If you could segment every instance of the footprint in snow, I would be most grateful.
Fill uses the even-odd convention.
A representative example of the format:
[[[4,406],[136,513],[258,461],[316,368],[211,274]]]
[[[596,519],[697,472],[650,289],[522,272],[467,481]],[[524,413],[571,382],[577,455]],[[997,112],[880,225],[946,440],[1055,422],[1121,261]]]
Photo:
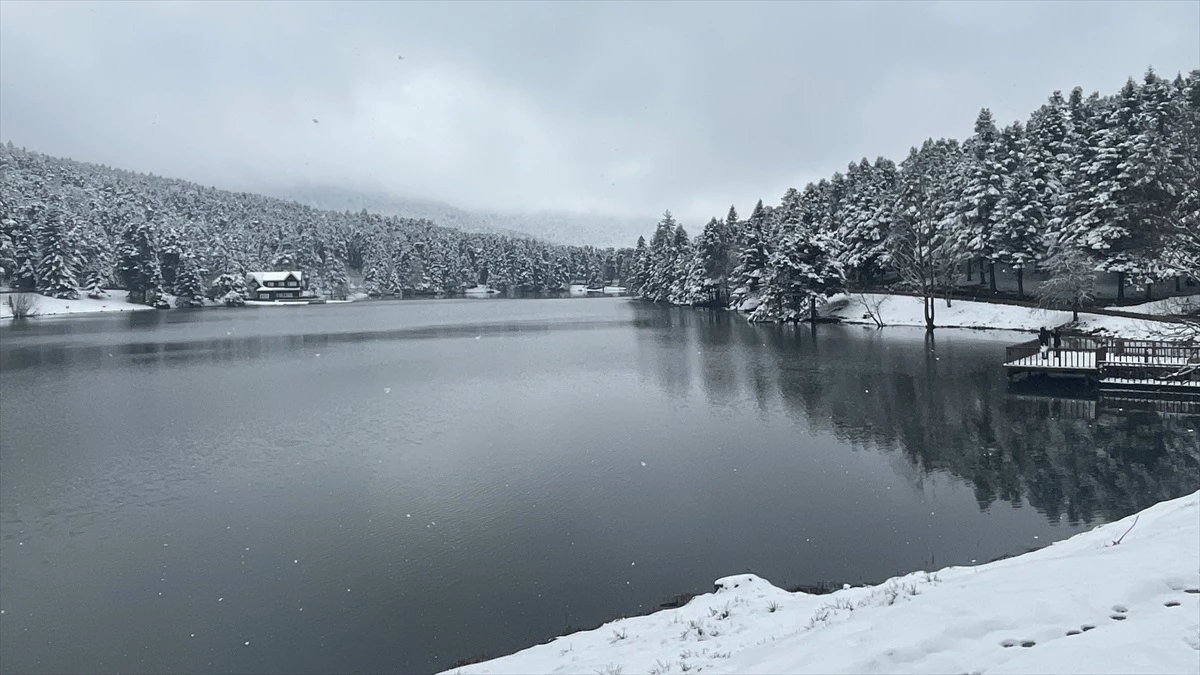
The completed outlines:
[[[1164,606],[1169,607],[1176,607],[1181,605],[1181,603],[1177,601],[1168,601],[1164,603]]]
[[[1126,620],[1128,617],[1123,614],[1114,614],[1109,617],[1113,620],[1120,621]]]
[[[1124,614],[1128,612],[1128,610],[1125,606],[1119,605],[1114,605],[1111,609],[1115,612]]]
[[[1200,594],[1200,588],[1187,588],[1189,589],[1185,589],[1185,592],[1189,594]]]
[[[999,644],[1003,647],[1008,648],[1013,647],[1019,644],[1022,647],[1027,648],[1035,646],[1035,642],[1031,640],[1019,640],[1006,639]]]
[[[1081,631],[1086,632],[1095,629],[1096,625],[1086,624],[1081,626]]]

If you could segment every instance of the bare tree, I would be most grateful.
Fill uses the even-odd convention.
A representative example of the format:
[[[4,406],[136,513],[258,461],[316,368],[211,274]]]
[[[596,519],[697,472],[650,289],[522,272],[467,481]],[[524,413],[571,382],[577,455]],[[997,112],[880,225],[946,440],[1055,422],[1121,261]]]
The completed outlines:
[[[935,323],[935,300],[939,289],[949,289],[954,265],[953,245],[948,236],[954,223],[952,196],[956,189],[956,163],[961,161],[961,150],[955,141],[927,140],[919,150],[914,148],[902,166],[900,191],[892,210],[888,247],[893,264],[906,286],[919,293],[923,300],[924,316],[927,330],[933,330]]]
[[[1065,248],[1048,257],[1041,265],[1051,276],[1036,289],[1035,294],[1043,307],[1052,308],[1069,307],[1073,313],[1073,321],[1078,321],[1078,314],[1080,307],[1094,301],[1096,279],[1095,264],[1085,253],[1073,248]]]
[[[23,319],[34,316],[38,313],[37,306],[37,296],[27,293],[7,294],[6,301],[14,319]]]
[[[876,324],[877,328],[886,327],[880,309],[887,296],[879,294],[875,294],[857,293],[855,296],[864,308],[869,318]]]

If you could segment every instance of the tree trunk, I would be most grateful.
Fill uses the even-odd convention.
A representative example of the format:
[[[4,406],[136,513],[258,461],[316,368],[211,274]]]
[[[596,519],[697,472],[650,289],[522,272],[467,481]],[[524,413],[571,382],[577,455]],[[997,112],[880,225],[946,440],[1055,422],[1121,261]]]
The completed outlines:
[[[990,261],[989,261],[989,279],[990,289],[994,294],[997,290],[996,281],[995,263]]]
[[[928,294],[924,299],[924,316],[926,323],[926,327],[927,331],[931,331],[934,329],[935,307],[934,298]]]
[[[1176,292],[1180,292],[1182,291],[1181,282],[1181,277],[1177,276],[1175,278],[1175,290]]]
[[[810,322],[815,325],[817,318],[816,300],[815,295],[810,295]]]
[[[1117,299],[1119,301],[1123,301],[1125,298],[1125,272],[1118,272]]]
[[[1153,283],[1147,283],[1146,288],[1146,295],[1145,297],[1146,301],[1150,301],[1152,298],[1152,291]]]
[[[1016,268],[1016,274],[1018,289],[1018,298],[1024,298],[1023,277],[1023,268]]]
[[[986,283],[986,268],[984,264],[984,261],[981,257],[978,261],[979,277],[979,285],[981,286]]]
[[[1074,302],[1072,306],[1073,318],[1073,322],[1077,323],[1079,319],[1078,315],[1079,307],[1079,302]]]
[[[973,278],[972,263],[970,259],[965,262],[966,272],[966,280],[970,282]]]

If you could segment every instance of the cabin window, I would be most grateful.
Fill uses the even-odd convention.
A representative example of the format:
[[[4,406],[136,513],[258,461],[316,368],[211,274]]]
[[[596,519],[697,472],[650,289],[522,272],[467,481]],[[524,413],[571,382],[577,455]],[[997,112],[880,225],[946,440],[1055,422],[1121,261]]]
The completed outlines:
[[[289,281],[285,283],[287,287],[298,287],[298,282],[296,281]]]
[[[260,300],[270,300],[270,294],[265,292],[263,292],[258,294]]]

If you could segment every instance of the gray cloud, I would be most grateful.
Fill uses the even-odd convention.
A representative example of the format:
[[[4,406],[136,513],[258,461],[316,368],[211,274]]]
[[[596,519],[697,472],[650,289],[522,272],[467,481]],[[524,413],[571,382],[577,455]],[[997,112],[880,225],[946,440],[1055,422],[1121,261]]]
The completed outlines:
[[[1114,90],[1149,65],[1170,74],[1200,66],[1200,2],[1009,3],[535,3],[126,3],[0,3],[0,137],[47,152],[235,188],[261,188],[307,182],[446,201],[463,207],[499,210],[571,210],[652,217],[669,207],[692,226],[734,204],[747,209],[758,197],[774,202],[785,189],[829,174],[861,156],[900,158],[924,137],[968,134],[979,106],[989,106],[1002,122],[1024,117],[1054,89]]]

